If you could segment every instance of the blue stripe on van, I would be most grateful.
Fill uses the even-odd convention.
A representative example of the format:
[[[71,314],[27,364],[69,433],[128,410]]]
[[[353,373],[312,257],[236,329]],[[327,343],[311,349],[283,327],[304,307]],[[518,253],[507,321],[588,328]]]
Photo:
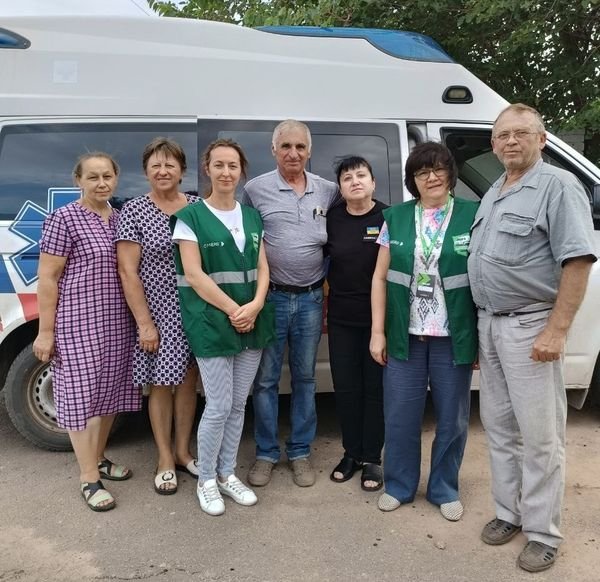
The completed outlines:
[[[425,35],[407,31],[365,28],[339,27],[284,26],[261,26],[256,28],[262,31],[276,34],[296,36],[345,38],[362,38],[371,44],[379,50],[397,58],[421,61],[451,63],[455,62],[436,41]]]

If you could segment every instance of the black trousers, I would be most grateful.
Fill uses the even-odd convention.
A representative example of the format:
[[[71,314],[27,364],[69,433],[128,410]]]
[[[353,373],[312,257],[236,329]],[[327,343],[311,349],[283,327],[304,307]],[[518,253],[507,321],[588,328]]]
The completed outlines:
[[[383,395],[382,380],[383,368],[372,359],[369,349],[370,327],[356,327],[330,323],[328,329],[329,356],[335,394],[337,411],[341,426],[343,447],[346,455],[358,461],[380,464],[384,437]]]

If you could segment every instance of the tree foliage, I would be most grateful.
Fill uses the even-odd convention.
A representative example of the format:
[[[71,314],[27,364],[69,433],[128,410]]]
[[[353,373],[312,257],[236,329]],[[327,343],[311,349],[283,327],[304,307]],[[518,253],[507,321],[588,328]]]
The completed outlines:
[[[162,15],[215,20],[248,26],[275,25],[347,26],[411,30],[431,36],[441,44],[454,59],[465,66],[509,101],[523,101],[537,108],[553,130],[586,129],[585,153],[589,157],[600,162],[600,0],[260,0],[186,0],[172,1],[150,0],[150,5]]]

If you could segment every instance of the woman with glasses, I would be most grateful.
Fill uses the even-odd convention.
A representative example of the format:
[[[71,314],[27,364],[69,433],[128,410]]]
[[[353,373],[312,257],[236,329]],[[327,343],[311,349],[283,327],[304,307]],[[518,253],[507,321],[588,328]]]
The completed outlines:
[[[477,355],[476,311],[472,300],[467,273],[467,256],[471,227],[478,204],[456,198],[451,194],[457,180],[457,167],[450,151],[440,143],[426,142],[415,147],[406,162],[405,184],[416,199],[384,210],[384,222],[378,241],[380,247],[372,285],[372,330],[370,348],[373,358],[383,367],[385,434],[384,467],[385,492],[379,497],[378,506],[381,511],[391,511],[414,500],[420,477],[421,453],[421,428],[428,386],[431,390],[436,422],[436,432],[432,447],[430,471],[426,495],[428,501],[439,506],[444,518],[455,522],[462,517],[463,507],[459,498],[458,475],[467,438],[472,367]]]

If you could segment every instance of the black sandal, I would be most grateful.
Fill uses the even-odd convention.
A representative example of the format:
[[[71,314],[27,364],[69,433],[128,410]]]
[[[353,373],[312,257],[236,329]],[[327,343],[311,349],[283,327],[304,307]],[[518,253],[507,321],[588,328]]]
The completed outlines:
[[[117,505],[112,495],[105,489],[101,480],[94,482],[80,482],[80,490],[84,500],[90,509],[96,512],[104,512],[112,509]],[[109,502],[103,505],[99,505],[104,502]]]
[[[381,466],[377,464],[373,463],[365,463],[362,468],[361,481],[361,488],[365,491],[372,492],[377,491],[381,489],[383,485],[383,475]],[[369,487],[365,485],[365,481],[373,481],[378,484],[374,487]]]
[[[126,480],[132,477],[133,473],[129,468],[123,465],[118,465],[106,458],[104,458],[100,461],[98,461],[98,470],[101,477],[109,480],[120,481]]]
[[[362,467],[362,463],[355,460],[350,457],[344,456],[343,458],[333,470],[330,475],[330,479],[336,483],[340,483],[345,482],[352,478],[355,472]],[[342,473],[342,478],[335,477],[336,472]]]

